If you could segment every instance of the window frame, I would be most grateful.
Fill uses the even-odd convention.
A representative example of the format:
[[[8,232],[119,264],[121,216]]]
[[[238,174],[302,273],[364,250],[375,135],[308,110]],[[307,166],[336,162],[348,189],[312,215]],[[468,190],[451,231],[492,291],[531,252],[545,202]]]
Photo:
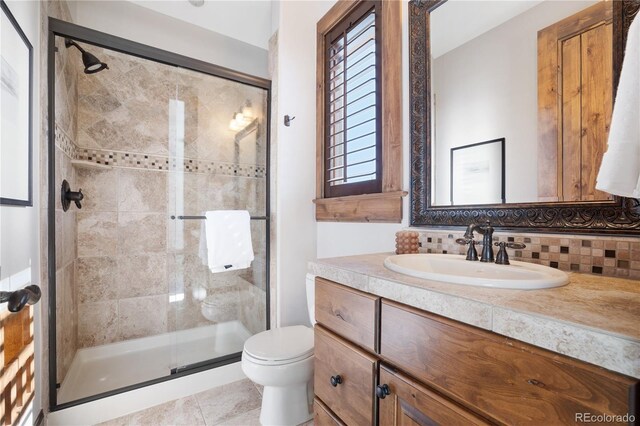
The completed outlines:
[[[316,200],[316,221],[365,222],[386,222],[399,223],[402,219],[402,198],[408,193],[402,190],[402,142],[403,136],[402,121],[402,2],[395,0],[339,0],[317,24],[317,91],[316,114]],[[325,77],[328,71],[327,48],[327,36],[338,29],[359,8],[365,8],[364,3],[376,8],[376,131],[377,135],[376,158],[376,180],[337,185],[328,191],[325,184],[328,121],[327,117],[328,107]],[[350,188],[333,190],[340,187]],[[376,187],[371,188],[373,181]]]

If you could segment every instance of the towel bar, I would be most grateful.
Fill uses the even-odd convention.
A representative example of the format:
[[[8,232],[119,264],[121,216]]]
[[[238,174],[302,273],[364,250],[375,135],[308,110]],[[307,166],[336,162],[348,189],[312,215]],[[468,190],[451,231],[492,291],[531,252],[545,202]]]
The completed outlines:
[[[182,220],[193,220],[191,219],[200,220],[205,220],[207,216],[189,216],[181,215],[177,216],[173,215],[169,217],[173,220],[177,219]],[[250,219],[253,220],[266,220],[268,216],[251,216]]]

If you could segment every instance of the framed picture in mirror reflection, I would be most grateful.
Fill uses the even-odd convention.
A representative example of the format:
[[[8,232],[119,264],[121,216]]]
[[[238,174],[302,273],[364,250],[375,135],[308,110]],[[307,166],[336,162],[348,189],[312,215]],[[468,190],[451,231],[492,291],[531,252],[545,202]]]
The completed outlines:
[[[473,205],[505,203],[505,137],[452,148],[450,156],[451,160],[451,183],[450,200],[452,205]]]

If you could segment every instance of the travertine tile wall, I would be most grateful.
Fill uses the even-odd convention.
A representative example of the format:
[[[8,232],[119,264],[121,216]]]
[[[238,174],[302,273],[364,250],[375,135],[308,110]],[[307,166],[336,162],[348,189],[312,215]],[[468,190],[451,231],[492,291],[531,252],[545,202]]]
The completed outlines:
[[[256,258],[250,270],[211,274],[198,255],[202,222],[198,220],[171,220],[170,215],[201,215],[204,211],[218,209],[248,209],[253,216],[265,216],[265,121],[263,115],[266,99],[262,91],[189,71],[181,70],[90,46],[90,51],[109,64],[110,69],[93,75],[78,74],[78,146],[68,147],[75,159],[112,168],[79,167],[76,172],[78,184],[85,195],[83,209],[77,213],[78,253],[76,276],[78,291],[78,343],[81,348],[238,319],[253,333],[264,329],[265,305],[265,222],[253,221],[252,232]],[[257,129],[241,140],[229,128],[229,121],[248,100],[259,119]],[[170,115],[172,98],[184,102],[184,143],[179,132],[172,133],[174,118]],[[203,296],[212,310],[207,320],[201,312]],[[175,146],[184,146],[182,154]]]
[[[76,209],[71,209],[64,213],[61,204],[57,202],[55,211],[56,231],[56,311],[57,371],[58,382],[66,375],[77,349],[78,312],[75,272],[77,256],[76,247]],[[55,155],[56,187],[60,189],[63,179],[67,180],[73,190],[77,190],[76,172],[71,164],[73,152],[67,148],[77,137],[77,81],[76,62],[80,59],[73,52],[65,48],[63,39],[58,39],[55,44],[58,49],[55,64],[55,72],[56,80],[55,91],[56,113],[55,120],[57,139],[66,143],[56,143]]]
[[[557,268],[562,270],[625,278],[640,279],[640,238],[622,237],[606,237],[582,235],[550,234],[542,234],[511,232],[494,232],[494,241],[513,241],[526,244],[526,248],[521,250],[507,249],[510,259],[525,261]],[[465,254],[468,247],[457,244],[456,239],[463,237],[464,231],[457,230],[453,231],[414,229],[420,233],[421,251],[429,253],[450,253]],[[482,235],[476,235],[476,240],[481,240]],[[481,247],[477,246],[478,253],[482,252]],[[494,247],[496,254],[498,248]]]
[[[40,358],[42,367],[45,372],[48,367],[50,355],[49,350],[49,323],[46,311],[49,304],[48,253],[48,197],[49,187],[47,171],[49,167],[48,138],[48,63],[48,45],[47,41],[48,18],[51,17],[72,22],[71,16],[67,2],[63,0],[49,0],[40,2],[40,49],[38,53],[39,69],[40,124],[39,135],[39,160],[40,180],[39,184],[40,220],[40,280],[42,295],[39,305],[41,318],[40,338],[41,348]],[[42,389],[41,395],[40,406],[45,412],[49,412],[49,374],[39,374],[40,380],[37,385]],[[57,96],[64,96],[70,92],[62,90]],[[67,353],[72,353],[72,345],[68,346]],[[59,66],[66,61],[59,60],[55,66]],[[61,334],[57,333],[57,341],[61,342]],[[61,360],[66,358],[60,354],[56,357]],[[62,250],[62,246],[56,246],[57,251]],[[64,85],[59,87],[66,87],[67,81],[65,78]],[[68,295],[73,295],[73,291],[69,291]],[[73,334],[67,337],[73,340]],[[60,374],[60,366],[57,373]]]

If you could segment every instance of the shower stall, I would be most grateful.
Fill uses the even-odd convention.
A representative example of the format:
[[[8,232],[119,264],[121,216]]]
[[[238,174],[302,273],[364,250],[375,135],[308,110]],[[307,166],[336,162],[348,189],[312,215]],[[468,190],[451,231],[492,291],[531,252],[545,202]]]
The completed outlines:
[[[245,339],[269,327],[269,81],[52,19],[49,36],[49,271],[50,297],[49,370],[51,407],[58,409],[240,360]],[[250,234],[254,257],[249,268],[211,272],[206,254],[205,213],[218,210],[247,210],[250,216]]]

